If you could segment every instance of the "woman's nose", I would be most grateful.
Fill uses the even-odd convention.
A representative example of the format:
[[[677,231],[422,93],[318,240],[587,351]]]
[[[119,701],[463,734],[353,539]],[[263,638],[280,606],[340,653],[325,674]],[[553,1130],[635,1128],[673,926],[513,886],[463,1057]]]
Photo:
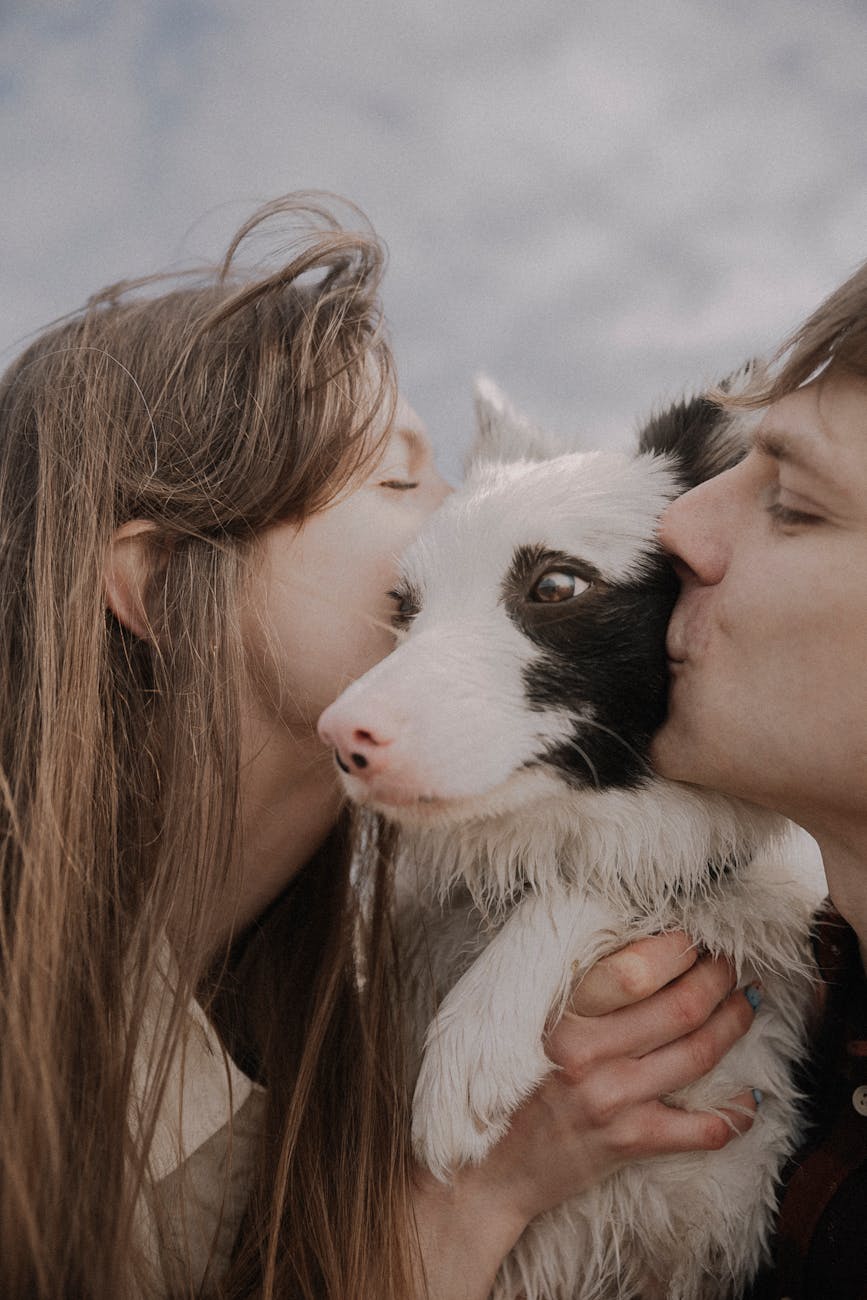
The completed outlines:
[[[438,469],[436,472],[436,505],[440,506],[456,489],[445,479]]]

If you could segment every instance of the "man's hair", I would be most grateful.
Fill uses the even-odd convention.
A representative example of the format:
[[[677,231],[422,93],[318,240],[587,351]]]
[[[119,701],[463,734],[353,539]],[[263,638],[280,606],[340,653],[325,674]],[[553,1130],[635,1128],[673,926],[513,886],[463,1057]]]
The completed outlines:
[[[867,263],[863,263],[855,273],[825,299],[806,321],[788,336],[767,365],[752,366],[747,384],[728,391],[717,390],[712,394],[723,406],[744,409],[756,409],[776,401],[832,367],[867,379]]]

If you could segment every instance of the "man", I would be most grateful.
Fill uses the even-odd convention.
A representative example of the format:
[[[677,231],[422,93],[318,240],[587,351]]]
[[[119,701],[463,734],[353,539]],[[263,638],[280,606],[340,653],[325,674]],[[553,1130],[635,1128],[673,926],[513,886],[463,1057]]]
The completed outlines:
[[[661,536],[683,582],[667,639],[671,681],[668,718],[654,741],[653,759],[664,776],[710,786],[776,810],[804,826],[820,843],[834,912],[817,927],[817,950],[826,980],[811,1069],[805,1073],[812,1125],[806,1145],[787,1173],[773,1273],[762,1280],[756,1293],[768,1297],[854,1298],[867,1295],[861,1232],[867,1193],[867,761],[867,265],[831,296],[778,354],[776,375],[761,377],[727,405],[763,410],[749,453],[738,466],[675,500],[662,521]]]

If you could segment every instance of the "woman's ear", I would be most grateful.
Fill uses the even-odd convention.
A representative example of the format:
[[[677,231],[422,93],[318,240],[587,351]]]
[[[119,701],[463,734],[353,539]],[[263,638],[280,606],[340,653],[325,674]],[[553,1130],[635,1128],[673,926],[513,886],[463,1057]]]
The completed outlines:
[[[155,545],[156,525],[147,520],[137,519],[123,524],[114,534],[106,556],[103,572],[106,603],[116,618],[129,630],[142,639],[149,640],[152,633],[148,612],[148,599],[154,579],[165,565],[165,557]]]

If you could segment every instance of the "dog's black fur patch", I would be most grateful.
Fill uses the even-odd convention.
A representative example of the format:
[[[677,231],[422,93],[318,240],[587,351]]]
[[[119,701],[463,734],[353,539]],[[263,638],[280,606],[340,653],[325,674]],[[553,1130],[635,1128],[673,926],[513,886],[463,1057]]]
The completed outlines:
[[[680,476],[682,489],[687,490],[734,466],[745,456],[748,446],[742,425],[737,419],[704,396],[699,396],[678,403],[651,417],[638,436],[638,452],[662,454],[672,459]]]
[[[557,767],[571,785],[632,788],[648,775],[647,750],[651,736],[664,719],[667,676],[664,646],[667,625],[677,592],[677,583],[669,563],[651,553],[646,560],[646,577],[620,585],[602,581],[594,568],[582,559],[533,545],[517,547],[501,594],[512,622],[543,652],[523,670],[527,699],[532,708],[567,711],[576,716],[571,740],[551,747],[539,759]],[[588,590],[569,600],[553,604],[532,602],[528,597],[537,577],[548,568],[569,569],[592,583]]]

